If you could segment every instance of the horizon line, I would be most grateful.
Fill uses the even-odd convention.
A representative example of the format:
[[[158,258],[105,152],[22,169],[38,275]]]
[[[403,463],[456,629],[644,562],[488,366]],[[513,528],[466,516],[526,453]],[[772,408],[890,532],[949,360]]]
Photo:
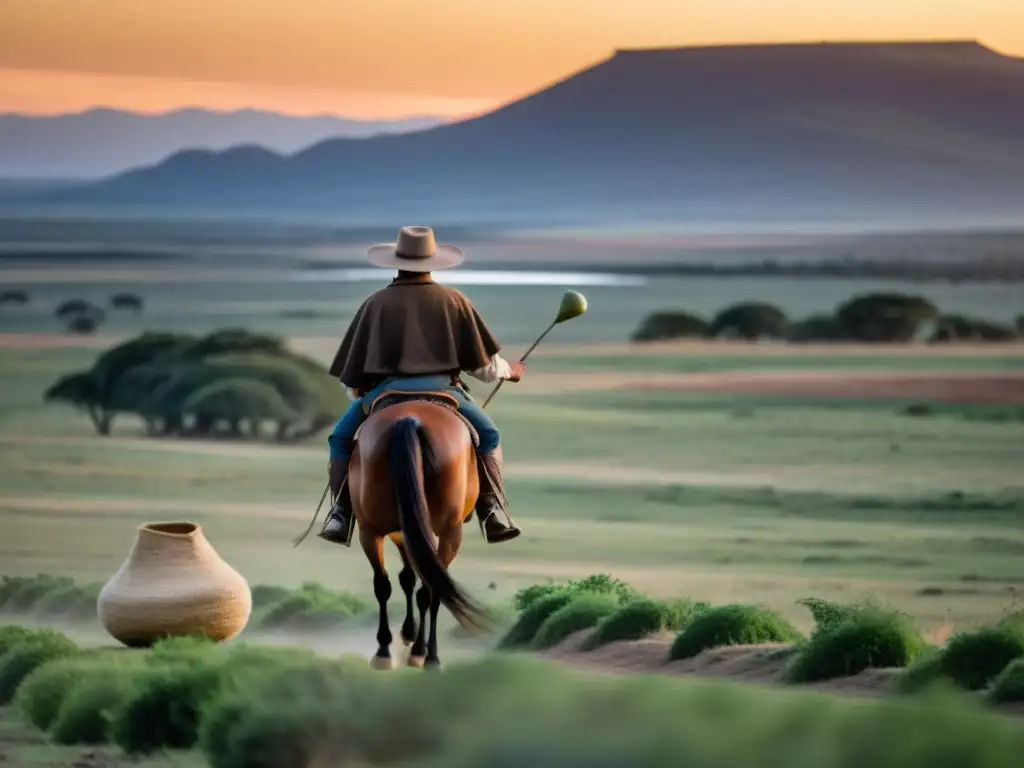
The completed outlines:
[[[605,54],[561,76],[526,89],[518,95],[507,99],[497,99],[487,107],[467,110],[463,113],[435,114],[420,112],[394,117],[351,117],[343,113],[323,111],[307,112],[250,106],[228,109],[203,106],[193,103],[153,111],[123,108],[104,103],[98,103],[72,111],[8,112],[0,113],[0,117],[49,118],[82,116],[91,112],[106,111],[136,116],[163,117],[189,111],[194,111],[226,116],[250,112],[294,118],[342,120],[358,124],[382,123],[389,124],[421,120],[431,120],[441,124],[460,122],[482,116],[542,91],[613,59],[617,56],[689,50],[793,48],[797,47],[860,46],[919,47],[932,46],[974,46],[1005,58],[1024,61],[1024,56],[1005,52],[975,37],[910,38],[873,38],[795,39],[760,42],[729,41],[662,46],[612,48]],[[47,69],[56,73],[111,76],[111,73],[65,69]],[[230,81],[237,85],[245,81]]]

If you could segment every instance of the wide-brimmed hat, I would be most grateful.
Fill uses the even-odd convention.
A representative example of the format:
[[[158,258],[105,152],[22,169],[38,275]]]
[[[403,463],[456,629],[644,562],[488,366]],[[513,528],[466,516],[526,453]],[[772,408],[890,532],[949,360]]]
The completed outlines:
[[[367,252],[368,261],[375,266],[413,272],[427,272],[455,267],[465,259],[462,249],[452,245],[436,245],[434,231],[428,227],[418,226],[407,226],[400,229],[397,242],[371,246]]]

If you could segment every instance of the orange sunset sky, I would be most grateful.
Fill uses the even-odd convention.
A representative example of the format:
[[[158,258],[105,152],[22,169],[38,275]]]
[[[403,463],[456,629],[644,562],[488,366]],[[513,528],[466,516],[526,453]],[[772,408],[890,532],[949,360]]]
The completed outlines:
[[[1024,56],[1024,0],[0,0],[0,112],[54,113],[103,106],[154,112],[188,106],[228,109],[255,107],[297,114],[327,113],[360,118],[393,118],[425,113],[456,116],[482,111],[536,89],[607,56],[616,48],[750,42],[886,39],[976,39],[1004,53]]]

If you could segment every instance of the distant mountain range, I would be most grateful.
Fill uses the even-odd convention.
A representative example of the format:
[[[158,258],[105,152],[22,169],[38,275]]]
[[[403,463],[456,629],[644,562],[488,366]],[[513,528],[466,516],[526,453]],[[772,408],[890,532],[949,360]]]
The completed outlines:
[[[431,127],[441,122],[439,118],[425,117],[396,121],[358,121],[329,116],[302,117],[255,110],[220,112],[198,109],[185,109],[162,114],[142,114],[109,109],[94,109],[79,113],[51,116],[0,114],[0,176],[18,179],[104,177],[144,164],[157,162],[178,151],[191,148],[222,150],[236,145],[256,144],[278,152],[291,153],[328,138],[341,137],[364,137],[379,133],[395,133]]]
[[[182,213],[213,210],[281,217],[322,215],[363,224],[484,220],[611,225],[615,222],[898,221],[949,225],[1019,221],[1024,207],[1024,61],[969,42],[733,46],[625,51],[544,90],[478,118],[404,134],[362,139],[331,138],[289,155],[250,145],[221,151],[185,150],[157,163],[95,183],[36,193],[24,199],[48,208],[100,207]]]

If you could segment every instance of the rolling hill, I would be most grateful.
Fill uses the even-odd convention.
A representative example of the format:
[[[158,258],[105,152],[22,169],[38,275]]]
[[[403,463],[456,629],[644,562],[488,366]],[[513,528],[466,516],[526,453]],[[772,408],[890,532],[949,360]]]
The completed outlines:
[[[1014,220],[1024,208],[1024,60],[1005,56],[974,42],[767,45],[619,51],[600,64],[479,118],[410,133],[363,139],[334,138],[288,155],[249,145],[221,151],[182,151],[160,163],[76,188],[38,194],[35,201],[51,206],[112,206],[175,210],[261,211],[271,216],[322,214],[367,223],[421,220],[595,223],[674,221],[887,221],[964,223]]]
[[[94,109],[79,113],[50,116],[0,114],[0,176],[27,179],[53,177],[103,177],[141,165],[156,162],[186,148],[226,149],[234,145],[256,143],[278,152],[294,152],[330,137],[364,137],[383,132],[393,133],[430,127],[441,123],[439,119],[427,117],[398,121],[356,121],[329,116],[301,117],[256,110],[217,112],[200,109],[184,109],[162,114],[141,114],[110,109]]]

